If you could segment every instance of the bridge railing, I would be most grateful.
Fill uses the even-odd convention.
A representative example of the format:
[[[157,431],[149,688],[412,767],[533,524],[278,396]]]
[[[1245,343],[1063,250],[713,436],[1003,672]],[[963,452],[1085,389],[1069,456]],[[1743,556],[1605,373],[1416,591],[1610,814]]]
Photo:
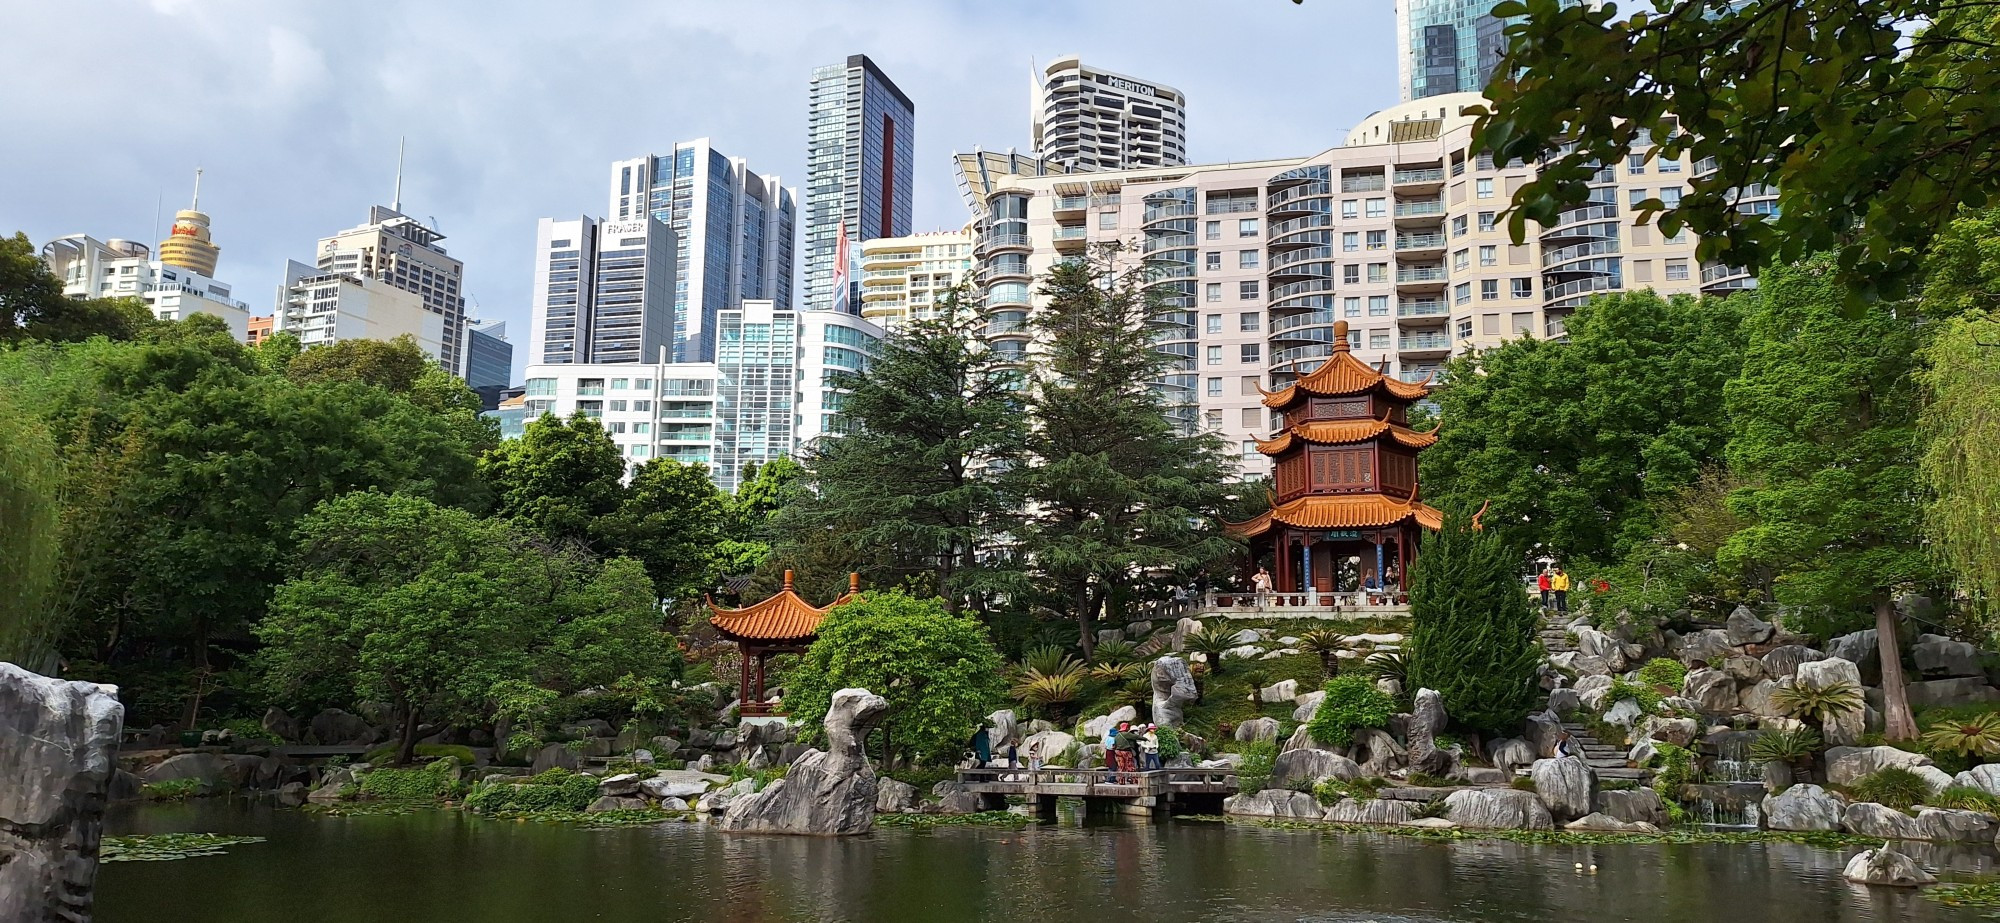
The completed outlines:
[[[1002,768],[961,769],[957,780],[966,786],[1035,787],[1057,787],[1070,788],[1082,784],[1086,789],[1086,796],[1098,787],[1163,791],[1177,787],[1223,788],[1236,790],[1236,771],[1227,769],[1179,768],[1126,772],[1108,769],[1072,768],[1053,767],[1035,770],[1023,767],[1018,769]]]

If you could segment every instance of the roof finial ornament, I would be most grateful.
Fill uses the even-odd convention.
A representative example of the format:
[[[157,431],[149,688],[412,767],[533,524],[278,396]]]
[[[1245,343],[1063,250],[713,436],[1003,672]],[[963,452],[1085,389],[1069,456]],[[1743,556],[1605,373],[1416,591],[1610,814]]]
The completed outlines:
[[[785,569],[783,577],[783,588],[788,591],[793,590],[794,586],[794,572],[790,569]]]
[[[851,572],[848,593],[854,594],[859,593],[860,585],[858,572]]]

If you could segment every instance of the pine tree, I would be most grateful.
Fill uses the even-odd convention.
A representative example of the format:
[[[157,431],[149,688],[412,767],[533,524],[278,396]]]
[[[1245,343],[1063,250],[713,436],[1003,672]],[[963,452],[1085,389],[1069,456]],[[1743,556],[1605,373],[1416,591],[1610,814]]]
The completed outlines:
[[[1426,536],[1411,570],[1411,613],[1414,626],[1410,641],[1408,680],[1413,688],[1431,688],[1442,695],[1447,713],[1457,724],[1481,732],[1503,734],[1515,728],[1529,709],[1541,653],[1535,642],[1536,618],[1517,576],[1520,556],[1494,533],[1470,531],[1463,517],[1449,516],[1442,530]]]

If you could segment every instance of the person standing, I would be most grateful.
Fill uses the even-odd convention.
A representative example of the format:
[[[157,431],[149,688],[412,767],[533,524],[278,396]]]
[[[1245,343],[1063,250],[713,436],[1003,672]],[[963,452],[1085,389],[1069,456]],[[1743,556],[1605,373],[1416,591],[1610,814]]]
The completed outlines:
[[[1137,736],[1133,731],[1129,723],[1120,723],[1114,736],[1114,751],[1117,755],[1117,766],[1122,775],[1120,781],[1125,784],[1130,784],[1134,781],[1131,774],[1137,770]]]
[[[1571,581],[1569,576],[1562,568],[1558,566],[1551,577],[1551,588],[1553,592],[1555,608],[1558,613],[1567,613],[1567,594],[1570,588]]]
[[[1257,600],[1257,606],[1262,607],[1273,589],[1273,580],[1267,569],[1261,566],[1251,580]]]
[[[1538,574],[1537,583],[1540,595],[1540,606],[1546,612],[1551,608],[1552,594],[1552,577],[1550,571],[1545,568]]]
[[[1039,772],[1043,764],[1042,750],[1043,738],[1037,735],[1029,739],[1026,750],[1026,756],[1031,773]]]
[[[1116,724],[1108,726],[1102,739],[1104,768],[1114,773],[1119,769],[1118,762],[1117,749],[1119,728]]]

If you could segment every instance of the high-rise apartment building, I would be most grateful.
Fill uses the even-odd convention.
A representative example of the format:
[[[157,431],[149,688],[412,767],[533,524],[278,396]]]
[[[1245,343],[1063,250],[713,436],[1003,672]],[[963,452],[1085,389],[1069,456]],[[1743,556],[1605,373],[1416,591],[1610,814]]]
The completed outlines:
[[[626,461],[628,472],[655,458],[667,458],[686,464],[710,464],[715,438],[717,368],[712,363],[638,363],[529,365],[527,369],[520,416],[523,424],[548,413],[565,418],[580,413],[599,422]],[[505,406],[498,414],[505,428],[511,415]],[[503,429],[503,438],[520,435],[509,427]],[[723,484],[714,468],[710,473],[718,485]]]
[[[1032,139],[1034,148],[1048,159],[1065,164],[1073,171],[1120,170],[1186,164],[1185,98],[1179,90],[1157,83],[1084,65],[1077,56],[1064,56],[1033,72]]]
[[[180,320],[197,313],[220,317],[239,340],[248,340],[250,316],[247,304],[233,298],[231,285],[211,278],[215,261],[215,248],[210,244],[204,263],[209,273],[154,257],[146,244],[120,239],[102,241],[78,233],[49,241],[41,250],[42,259],[62,283],[65,296],[75,299],[130,297],[142,299],[158,320]],[[177,231],[187,215],[199,215],[205,244],[207,216],[185,210],[177,215]]]
[[[1433,376],[1449,356],[1521,336],[1560,337],[1568,313],[1597,293],[1649,287],[1664,293],[1721,292],[1744,286],[1742,272],[1697,270],[1694,239],[1685,230],[1669,238],[1651,224],[1632,225],[1631,207],[1651,197],[1674,203],[1686,188],[1689,164],[1660,160],[1648,141],[1594,177],[1591,199],[1514,245],[1499,215],[1534,167],[1468,155],[1474,118],[1461,113],[1483,97],[1462,94],[1413,101],[1376,113],[1349,133],[1346,144],[1313,156],[1252,163],[993,179],[977,248],[991,339],[997,349],[1025,357],[1030,348],[1025,322],[1040,300],[1033,282],[1057,261],[1080,255],[1095,243],[1118,243],[1128,266],[1149,270],[1149,288],[1160,297],[1159,344],[1176,362],[1160,385],[1170,398],[1194,410],[1196,423],[1240,446],[1245,475],[1263,474],[1268,462],[1253,446],[1273,428],[1259,390],[1282,386],[1314,369],[1330,355],[1335,322],[1346,321],[1350,347],[1360,359],[1413,382]]]
[[[353,270],[327,270],[288,260],[284,280],[279,287],[271,321],[273,331],[291,332],[305,348],[354,339],[390,340],[405,335],[412,337],[420,349],[443,365],[446,319],[426,306],[421,295]]]
[[[462,378],[465,373],[465,302],[463,284],[464,265],[437,244],[446,235],[400,212],[397,207],[372,206],[366,223],[319,240],[315,267],[325,274],[368,279],[414,295],[421,309],[439,317],[441,332],[436,357],[441,366]]]
[[[910,234],[912,215],[912,166],[914,154],[914,103],[865,55],[852,55],[842,63],[814,69],[810,83],[805,245],[805,309],[818,311],[841,307],[851,314],[859,311],[859,286],[850,266],[837,273],[848,280],[849,292],[835,293],[836,265],[843,229],[850,260],[863,241]]]
[[[975,233],[970,227],[958,231],[936,232],[866,241],[861,248],[861,317],[892,331],[908,319],[934,317],[936,305],[957,285],[971,275]]]
[[[672,358],[677,242],[671,227],[645,213],[635,217],[601,221],[583,215],[575,219],[539,219],[536,234],[529,364],[657,362]]]
[[[777,176],[753,173],[744,159],[724,156],[705,138],[677,144],[670,155],[650,155],[612,163],[608,220],[621,221],[649,215],[673,228],[677,247],[672,326],[673,357],[677,361],[707,361],[713,358],[717,313],[744,300],[769,300],[782,309],[792,308],[797,214],[796,190],[784,187]]]

